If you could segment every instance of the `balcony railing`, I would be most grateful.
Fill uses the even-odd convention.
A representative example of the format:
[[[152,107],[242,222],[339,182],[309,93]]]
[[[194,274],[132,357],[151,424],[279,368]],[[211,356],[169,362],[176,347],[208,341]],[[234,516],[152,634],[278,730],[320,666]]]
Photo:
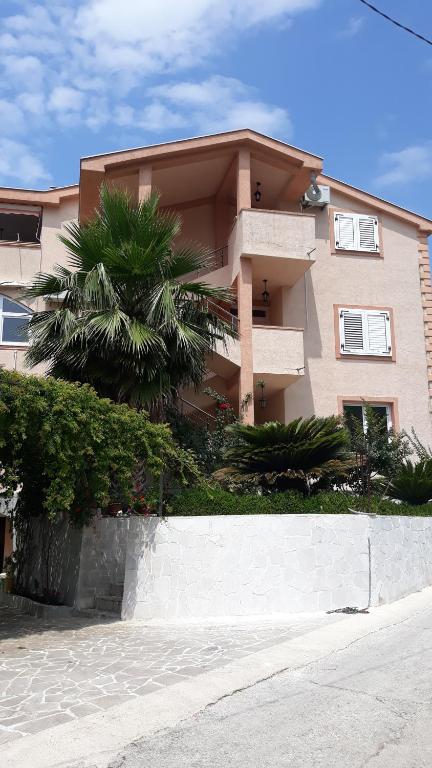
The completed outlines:
[[[228,257],[228,244],[221,247],[210,252],[207,257],[205,266],[200,270],[196,271],[196,277],[200,277],[204,275],[222,268],[227,263]]]
[[[184,418],[196,425],[204,427],[208,429],[212,428],[217,421],[215,417],[184,398],[178,397],[177,399],[178,411]]]
[[[239,331],[239,321],[238,317],[232,314],[231,312],[215,302],[207,299],[206,303],[209,312],[215,315],[220,319],[229,325],[237,334]]]

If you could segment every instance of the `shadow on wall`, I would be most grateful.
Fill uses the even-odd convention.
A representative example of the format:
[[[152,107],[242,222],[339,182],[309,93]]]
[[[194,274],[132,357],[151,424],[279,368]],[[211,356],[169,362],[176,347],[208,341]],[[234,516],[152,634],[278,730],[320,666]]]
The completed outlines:
[[[82,542],[80,556],[78,583],[75,598],[75,607],[80,608],[94,608],[96,595],[110,595],[111,585],[122,586],[124,581],[126,558],[126,551],[130,522],[130,518],[111,518],[95,518],[89,526],[83,529]]]
[[[300,416],[307,417],[315,414],[315,405],[310,375],[309,364],[310,359],[322,357],[322,342],[311,270],[305,273],[303,279],[290,289],[288,297],[289,308],[288,325],[296,325],[304,328],[304,374],[285,391],[285,420],[289,421]]]
[[[127,541],[123,599],[121,617],[123,619],[130,619],[134,618],[137,600],[145,598],[146,591],[153,591],[157,579],[157,576],[151,566],[152,555],[156,554],[156,536],[159,526],[165,523],[162,518],[154,517],[144,519],[138,517],[130,519],[130,523]],[[170,563],[166,563],[166,568],[170,569]]]
[[[74,601],[79,570],[82,531],[73,527],[65,517],[55,524],[49,523],[45,517],[36,517],[31,522],[27,556],[25,562],[19,587],[19,592],[35,599],[41,598],[45,602],[69,605],[73,605]]]

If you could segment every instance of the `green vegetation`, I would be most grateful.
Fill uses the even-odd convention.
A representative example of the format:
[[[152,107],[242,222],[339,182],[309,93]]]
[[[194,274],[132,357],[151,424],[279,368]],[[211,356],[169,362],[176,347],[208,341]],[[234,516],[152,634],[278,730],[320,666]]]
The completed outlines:
[[[398,499],[413,505],[421,505],[425,504],[432,499],[432,458],[421,460],[416,464],[408,460],[397,471],[392,478],[385,492],[393,498]]]
[[[25,586],[25,562],[31,562],[33,521],[36,517],[43,535],[46,579],[45,592],[51,598],[48,561],[52,555],[52,533],[56,523],[66,519],[78,527],[89,522],[96,509],[115,501],[143,512],[160,510],[164,496],[177,493],[182,486],[201,479],[193,455],[176,445],[168,426],[152,423],[146,414],[99,397],[89,385],[74,384],[49,378],[27,376],[2,370],[0,374],[0,468],[2,479],[2,495],[11,497],[16,493],[17,501],[13,514],[13,523],[16,539],[12,561],[18,591]]]
[[[263,425],[253,426],[236,423],[226,428],[236,443],[225,452],[225,467],[215,474],[218,480],[225,481],[252,483],[267,491],[275,492],[293,488],[309,493],[312,481],[334,475],[345,476],[352,467],[352,462],[348,448],[348,432],[338,418],[333,416],[326,418],[313,417],[306,419],[299,418],[285,425],[279,422],[269,422]]]
[[[294,490],[264,495],[250,494],[236,494],[217,487],[202,486],[183,491],[171,499],[167,514],[187,516],[218,515],[281,514],[345,514],[354,511],[366,511],[363,498],[339,491],[322,491],[310,496],[305,496]],[[374,495],[371,499],[370,513],[385,515],[406,515],[427,516],[431,515],[431,505],[420,505],[398,504],[390,500]]]
[[[27,363],[32,366],[43,362],[48,364],[48,372],[55,377],[91,384],[100,395],[139,407],[152,407],[154,418],[163,419],[165,405],[181,387],[201,384],[205,371],[205,355],[214,349],[216,341],[234,333],[230,324],[220,319],[215,301],[229,300],[230,291],[211,286],[193,277],[211,261],[211,253],[199,247],[173,246],[181,231],[181,219],[177,214],[159,209],[157,193],[141,203],[135,203],[122,191],[103,188],[100,210],[94,219],[82,225],[74,223],[67,227],[67,235],[60,238],[68,250],[70,269],[58,265],[53,274],[38,274],[25,295],[34,298],[65,294],[57,309],[35,313],[30,322],[32,344],[27,353]]]

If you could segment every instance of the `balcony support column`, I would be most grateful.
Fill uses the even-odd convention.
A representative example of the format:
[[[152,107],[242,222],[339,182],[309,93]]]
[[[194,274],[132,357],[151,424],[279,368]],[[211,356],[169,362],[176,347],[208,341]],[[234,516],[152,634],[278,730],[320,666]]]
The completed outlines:
[[[252,332],[252,259],[241,257],[237,282],[238,313],[240,330],[240,359],[241,365],[239,379],[239,414],[246,397],[252,396],[252,400],[245,407],[243,411],[243,421],[247,424],[254,424],[254,408],[253,397],[254,393],[253,378],[253,355]]]
[[[150,196],[152,189],[152,165],[145,165],[139,168],[138,177],[138,201],[141,202],[148,198]]]
[[[237,216],[241,210],[247,208],[247,209],[251,208],[251,162],[250,151],[241,148],[238,153],[237,176]]]

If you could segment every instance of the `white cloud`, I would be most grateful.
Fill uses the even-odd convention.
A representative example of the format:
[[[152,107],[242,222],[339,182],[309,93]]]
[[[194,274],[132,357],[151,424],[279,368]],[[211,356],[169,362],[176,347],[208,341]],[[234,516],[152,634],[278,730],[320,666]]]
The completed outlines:
[[[0,99],[0,113],[1,117],[0,122],[0,135],[14,135],[23,132],[25,127],[25,123],[23,114],[20,108],[16,104],[9,100],[4,99]]]
[[[171,111],[171,119],[187,115],[187,123],[194,130],[200,133],[210,133],[248,127],[264,133],[275,134],[287,139],[292,135],[292,125],[287,111],[276,106],[263,102],[256,98],[255,91],[236,79],[215,76],[199,83],[189,82],[172,83],[156,87],[151,90],[152,95],[159,100],[161,106],[167,104]],[[170,126],[165,118],[160,121],[159,131]]]
[[[374,179],[377,187],[384,187],[392,185],[403,185],[413,182],[432,178],[432,141],[419,145],[413,145],[396,152],[385,153],[380,160],[380,165],[384,171]]]
[[[0,76],[3,88],[1,107],[0,135],[15,139],[16,134],[28,132],[30,142],[32,129],[43,126],[45,140],[58,129],[83,127],[99,132],[107,125],[163,135],[176,128],[184,134],[205,133],[247,126],[285,138],[291,136],[291,124],[287,111],[279,106],[265,103],[259,95],[238,80],[214,76],[195,83],[192,75],[185,76],[182,71],[214,60],[221,50],[235,45],[246,29],[260,31],[264,25],[273,25],[280,29],[289,27],[296,15],[318,8],[325,0],[192,0],[121,0],[60,0],[55,3],[50,0],[17,0],[14,7],[20,11],[11,16],[3,15],[0,37]],[[165,77],[169,83],[155,88]]]
[[[356,36],[360,31],[363,27],[365,21],[364,17],[351,17],[348,22],[347,26],[343,29],[338,32],[338,37],[345,38],[351,38]]]
[[[5,138],[0,138],[0,177],[4,179],[6,183],[10,185],[16,183],[27,185],[32,185],[50,182],[50,176],[43,166],[41,162],[24,143]]]
[[[84,95],[77,89],[65,86],[59,86],[54,88],[49,98],[48,104],[48,108],[54,111],[61,112],[76,111],[80,111],[84,104]]]

